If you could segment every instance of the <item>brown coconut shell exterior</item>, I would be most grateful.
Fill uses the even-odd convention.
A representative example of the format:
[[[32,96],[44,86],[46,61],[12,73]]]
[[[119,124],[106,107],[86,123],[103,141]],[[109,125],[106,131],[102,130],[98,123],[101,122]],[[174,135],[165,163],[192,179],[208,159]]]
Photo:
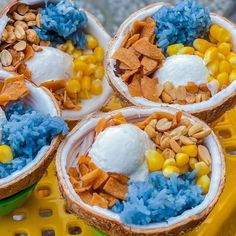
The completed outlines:
[[[85,207],[73,197],[64,179],[61,169],[61,164],[60,153],[64,145],[70,137],[70,133],[64,140],[61,144],[58,150],[56,160],[56,165],[57,175],[59,186],[61,193],[65,200],[68,207],[69,211],[73,213],[81,219],[82,219],[89,225],[94,227],[111,236],[156,236],[183,235],[190,231],[203,222],[212,210],[219,198],[223,190],[225,182],[225,162],[223,153],[221,148],[219,148],[219,153],[222,163],[222,169],[221,180],[219,186],[218,191],[214,199],[201,213],[191,216],[179,223],[170,226],[165,228],[151,229],[144,229],[132,228],[124,225],[120,222],[93,211]],[[71,134],[78,131],[89,118],[94,117],[99,117],[99,115],[95,115],[93,116],[89,116],[76,126],[71,132]],[[200,123],[205,127],[209,128],[204,122],[193,116],[189,114],[184,113],[185,116],[191,120],[194,120]],[[134,107],[130,107],[113,112],[111,112],[105,115],[100,115],[100,119],[101,118],[110,114],[115,114],[121,112],[126,109],[135,109]],[[177,111],[176,109],[165,106],[159,106],[164,108],[163,112],[167,112],[168,110]],[[212,135],[216,141],[218,147],[220,147],[221,147],[216,135],[212,131]],[[140,109],[144,109],[148,110],[150,108],[137,108]]]
[[[211,123],[218,119],[220,117],[227,111],[233,108],[236,104],[236,89],[233,93],[223,100],[216,104],[213,104],[212,107],[205,109],[197,109],[193,112],[188,112],[195,116],[203,120],[207,123]],[[109,81],[110,85],[113,89],[119,98],[127,104],[128,105],[143,106],[145,105],[140,105],[135,103],[132,99],[127,98],[122,90],[116,86],[116,82],[113,79],[113,77],[111,73],[112,67],[108,61],[111,56],[109,53],[111,48],[112,48],[120,34],[123,29],[123,25],[122,24],[120,28],[112,40],[110,41],[106,57],[107,63],[106,67]],[[167,5],[167,4],[163,2],[158,2],[160,3],[155,3],[145,7],[140,10],[144,11],[154,7],[163,5]],[[210,13],[213,15],[216,15],[229,23],[234,26],[235,30],[236,29],[236,25],[232,22],[226,18],[222,16],[220,16],[214,13]],[[130,16],[134,18],[137,13],[135,13]],[[169,104],[161,103],[164,105],[168,105]]]
[[[4,184],[0,186],[0,200],[4,199],[17,193],[31,186],[36,183],[40,180],[47,169],[49,165],[53,159],[56,151],[62,139],[61,135],[54,137],[48,150],[35,166],[34,166],[29,170],[22,173],[22,174],[11,181]],[[57,115],[60,116],[61,114],[59,107],[54,97],[48,89],[41,87],[44,91],[49,97],[53,102],[57,111]],[[29,83],[31,82],[26,82]]]

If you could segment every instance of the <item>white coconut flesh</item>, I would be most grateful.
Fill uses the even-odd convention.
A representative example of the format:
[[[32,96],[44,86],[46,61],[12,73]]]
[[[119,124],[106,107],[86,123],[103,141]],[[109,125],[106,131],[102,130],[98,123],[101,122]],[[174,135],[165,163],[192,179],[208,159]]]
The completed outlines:
[[[32,81],[38,85],[44,82],[52,80],[69,79],[71,72],[72,59],[70,55],[64,53],[55,48],[43,47],[45,51],[36,53],[34,57],[26,63],[32,72]],[[94,96],[90,99],[80,101],[80,104],[82,108],[78,111],[70,110],[62,110],[62,117],[66,120],[80,120],[85,116],[100,109],[108,100],[112,93],[112,90],[108,82],[107,76],[105,75],[102,82],[103,88],[103,93],[98,96]],[[97,38],[101,47],[106,51],[110,37],[103,27],[95,17],[90,13],[85,11],[88,18],[88,26],[86,30],[87,32]],[[7,12],[5,12],[0,21],[0,35],[2,35],[3,30],[7,24],[9,20],[7,16]],[[23,0],[19,3],[24,3],[29,5],[40,4],[44,4],[44,0]],[[61,0],[48,1],[50,2],[56,3]],[[105,68],[105,61],[104,66]]]
[[[29,94],[25,97],[23,99],[24,104],[26,104],[30,106],[34,109],[44,114],[49,114],[52,116],[60,116],[55,106],[55,104],[51,97],[45,92],[43,88],[37,87],[31,83],[27,82],[27,86],[29,90]],[[40,149],[40,150],[34,159],[28,164],[20,170],[14,172],[10,175],[5,178],[0,179],[0,186],[2,187],[17,178],[22,176],[33,168],[38,165],[38,164],[42,159],[47,151],[48,151],[50,146],[45,146]],[[14,76],[14,74],[1,70],[0,71],[0,80],[2,80]]]
[[[83,202],[75,191],[69,179],[68,172],[69,167],[77,165],[79,155],[87,152],[94,142],[94,130],[97,123],[102,117],[106,117],[108,115],[104,115],[99,117],[93,117],[88,120],[84,120],[77,126],[74,129],[70,134],[63,142],[60,146],[57,153],[56,165],[57,173],[59,177],[59,181],[71,201],[76,202],[82,207],[92,213],[101,215],[110,219],[115,220],[121,223],[119,215],[109,210],[94,206],[89,206]],[[210,188],[208,193],[202,203],[194,208],[186,211],[182,214],[176,217],[170,218],[167,222],[155,223],[143,226],[132,225],[132,229],[156,229],[169,227],[188,219],[200,213],[212,204],[219,195],[219,190],[222,186],[222,179],[225,173],[224,166],[225,164],[222,157],[222,151],[219,143],[213,132],[208,137],[204,139],[204,144],[207,146],[212,157],[212,168]],[[177,113],[175,109],[168,107],[160,106],[153,108],[135,108],[133,107],[120,110],[126,118],[128,122],[133,122],[141,119],[142,120],[155,112],[167,112],[173,114]],[[194,124],[199,123],[205,126],[205,123],[196,118],[194,118],[189,115],[184,114],[183,117],[189,119]],[[109,115],[116,114],[114,111],[108,114]],[[74,211],[76,211],[75,207]]]
[[[121,45],[124,39],[127,32],[132,29],[135,20],[144,20],[147,16],[152,16],[164,5],[157,4],[153,4],[136,12],[129,17],[121,26],[114,39],[110,43],[109,47],[107,60],[108,70],[108,74],[111,82],[114,86],[124,97],[135,105],[140,106],[158,106],[158,103],[153,102],[142,97],[132,97],[129,92],[127,84],[122,81],[120,77],[116,76],[115,71],[116,60],[112,59],[112,56]],[[198,103],[182,105],[176,104],[169,104],[169,106],[186,111],[191,112],[202,111],[206,110],[210,108],[216,104],[219,105],[223,103],[227,98],[235,92],[236,88],[236,81],[233,81],[229,86],[216,94],[208,100]],[[233,51],[236,52],[236,26],[232,23],[226,19],[222,17],[215,14],[211,14],[211,19],[213,24],[217,24],[225,28],[232,33],[232,37],[233,47]],[[213,88],[211,92],[215,89]]]

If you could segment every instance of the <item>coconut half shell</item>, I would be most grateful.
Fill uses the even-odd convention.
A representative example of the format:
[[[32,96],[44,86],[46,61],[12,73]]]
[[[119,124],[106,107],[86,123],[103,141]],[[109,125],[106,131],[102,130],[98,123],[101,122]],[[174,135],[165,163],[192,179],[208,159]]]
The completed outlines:
[[[52,139],[50,146],[46,146],[41,149],[38,153],[34,160],[28,164],[20,170],[13,173],[7,177],[0,180],[0,200],[8,197],[15,194],[20,191],[29,187],[40,180],[44,173],[47,169],[53,158],[56,150],[61,140],[61,136],[57,136]],[[29,94],[23,99],[24,103],[30,106],[34,109],[43,113],[44,114],[49,114],[52,116],[60,116],[61,114],[60,110],[55,99],[49,91],[45,88],[38,87],[30,82],[25,82],[29,90]],[[0,69],[0,80],[14,76],[14,75],[4,71]]]
[[[122,224],[118,215],[108,210],[97,207],[92,207],[84,203],[76,193],[69,179],[68,172],[69,167],[76,166],[79,154],[86,153],[94,141],[95,129],[96,124],[101,118],[116,114],[121,112],[126,118],[128,122],[140,121],[146,118],[155,112],[166,112],[174,115],[177,111],[176,109],[164,106],[160,106],[153,108],[145,108],[131,107],[108,113],[109,114],[97,115],[91,116],[79,123],[71,132],[60,145],[56,157],[56,167],[60,190],[68,205],[70,210],[80,218],[84,220],[90,225],[110,235],[114,236],[135,235],[135,236],[142,235],[154,236],[161,235],[175,235],[182,234],[190,230],[202,222],[212,210],[218,199],[223,189],[225,181],[225,162],[222,150],[219,142],[213,131],[208,137],[204,139],[204,144],[207,146],[212,157],[212,169],[210,190],[201,204],[190,210],[185,211],[182,215],[169,219],[168,222],[158,223],[152,224],[145,226],[126,225]],[[191,114],[184,113],[182,118],[187,118],[194,124],[199,123],[205,128],[209,128],[205,123],[197,118],[190,115]]]
[[[99,96],[94,96],[90,99],[86,100],[82,100],[80,104],[83,108],[78,111],[70,110],[62,110],[62,117],[66,120],[81,120],[85,116],[93,112],[97,111],[104,106],[109,99],[112,93],[112,89],[108,82],[106,73],[103,79],[103,93]],[[106,52],[108,47],[108,42],[111,40],[109,35],[96,17],[87,11],[83,10],[85,11],[88,18],[88,26],[86,32],[96,37],[99,42],[100,46],[104,48]],[[46,1],[42,0],[14,0],[9,2],[9,3],[0,13],[0,41],[3,30],[7,24],[9,20],[7,14],[12,7],[19,3],[24,3],[30,5],[44,5]],[[51,78],[47,77],[47,73],[46,75],[41,77],[41,83],[51,80]],[[60,2],[60,0],[49,0],[48,2],[56,3]],[[45,63],[47,63],[47,59],[45,56]],[[39,83],[39,81],[33,81],[31,82]],[[104,68],[106,64],[104,59]],[[56,79],[63,79],[61,78],[53,78]],[[34,67],[36,66],[30,65]]]
[[[115,75],[115,67],[116,61],[111,58],[114,53],[121,45],[127,32],[131,29],[135,20],[144,20],[146,17],[154,15],[154,13],[164,5],[167,5],[164,3],[155,3],[144,8],[136,12],[129,17],[120,27],[116,35],[110,42],[107,54],[107,71],[110,83],[113,88],[117,93],[126,103],[130,105],[143,106],[147,106],[152,107],[159,106],[159,104],[146,99],[142,97],[133,97],[129,94],[128,87],[121,79]],[[212,122],[218,118],[222,115],[228,110],[232,108],[236,103],[236,80],[227,87],[208,100],[200,103],[190,104],[185,105],[173,104],[167,104],[171,107],[179,109],[190,113],[202,119],[208,123]],[[227,19],[223,17],[213,13],[211,15],[211,19],[214,24],[217,24],[225,28],[232,33],[233,49],[235,53],[236,49],[236,25]]]

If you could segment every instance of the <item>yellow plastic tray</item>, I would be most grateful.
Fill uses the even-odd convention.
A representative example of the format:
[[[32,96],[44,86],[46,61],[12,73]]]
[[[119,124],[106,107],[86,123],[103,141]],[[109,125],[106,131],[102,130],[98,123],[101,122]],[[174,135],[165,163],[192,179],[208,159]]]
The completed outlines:
[[[1,219],[0,220],[0,236],[68,236],[72,235],[87,236],[95,236],[94,231],[83,222],[71,214],[67,212],[65,204],[59,192],[55,173],[54,164],[51,164],[47,172],[35,189],[33,194],[23,208],[18,209],[9,215]],[[213,125],[214,130],[218,136],[225,152],[227,177],[226,178],[226,185],[223,193],[217,205],[207,219],[197,228],[192,232],[187,235],[190,236],[230,236],[236,235],[236,226],[235,222],[236,218],[236,143],[236,108],[228,112]]]

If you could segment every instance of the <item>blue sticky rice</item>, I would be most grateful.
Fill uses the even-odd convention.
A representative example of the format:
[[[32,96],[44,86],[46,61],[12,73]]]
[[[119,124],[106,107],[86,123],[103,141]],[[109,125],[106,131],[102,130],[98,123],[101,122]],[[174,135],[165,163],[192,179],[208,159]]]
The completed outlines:
[[[197,38],[204,38],[209,30],[211,23],[210,12],[208,8],[204,8],[199,2],[192,0],[185,0],[179,2],[175,7],[165,6],[161,7],[153,16],[154,21],[155,21],[157,26],[155,32],[158,46],[164,50],[170,45],[177,43],[182,43],[185,45],[192,45],[193,41]]]
[[[49,115],[45,115],[39,112],[34,110],[28,106],[24,106],[23,101],[20,101],[9,104],[5,109],[5,113],[8,121],[4,122],[2,127],[3,131],[2,136],[2,140],[1,144],[6,144],[10,146],[13,152],[13,158],[12,162],[4,164],[0,162],[0,179],[8,176],[14,172],[21,169],[34,159],[42,147],[50,145],[51,141],[56,135],[61,134],[65,135],[68,131],[68,127],[62,118],[58,117],[52,117]]]
[[[42,24],[41,28],[33,27],[33,28],[37,33],[40,39],[44,41],[50,41],[54,47],[55,45],[65,43],[67,39],[71,39],[77,48],[85,49],[87,43],[86,36],[84,31],[88,25],[88,20],[86,15],[84,11],[78,10],[78,0],[76,3],[72,3],[68,0],[63,0],[56,4],[51,3],[46,5],[40,12],[41,16],[41,24]]]
[[[119,214],[122,222],[128,225],[146,225],[153,223],[166,222],[169,218],[181,215],[185,211],[193,208],[200,204],[204,200],[204,196],[200,187],[196,185],[196,172],[188,172],[180,176],[173,174],[171,178],[167,178],[160,172],[155,172],[150,174],[148,180],[145,182],[133,182],[129,183],[128,193],[125,201],[117,201],[111,210],[114,212]]]

